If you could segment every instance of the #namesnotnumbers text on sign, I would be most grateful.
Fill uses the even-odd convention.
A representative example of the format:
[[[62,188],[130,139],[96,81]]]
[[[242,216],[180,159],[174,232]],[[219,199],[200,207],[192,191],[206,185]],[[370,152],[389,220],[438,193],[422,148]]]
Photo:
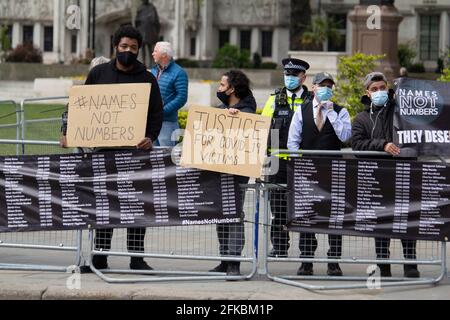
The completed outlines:
[[[67,141],[69,147],[118,147],[137,146],[145,137],[147,116],[151,89],[151,84],[119,84],[115,85],[100,85],[78,86],[73,87],[70,92],[68,120]]]

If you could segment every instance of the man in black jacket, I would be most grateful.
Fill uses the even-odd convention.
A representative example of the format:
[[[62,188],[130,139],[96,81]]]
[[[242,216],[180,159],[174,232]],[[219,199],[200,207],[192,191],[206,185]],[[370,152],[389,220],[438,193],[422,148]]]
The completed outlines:
[[[120,28],[114,35],[113,42],[116,52],[116,57],[111,62],[99,65],[91,70],[84,85],[122,84],[127,83],[149,83],[152,85],[148,109],[146,132],[146,137],[142,142],[137,145],[137,148],[146,151],[152,150],[153,142],[157,140],[162,126],[163,116],[163,104],[157,80],[137,58],[142,44],[142,36],[139,31],[130,25],[127,25]],[[129,252],[138,253],[144,252],[144,241],[146,228],[129,228],[127,236],[127,246]],[[96,249],[101,249],[107,251],[111,249],[111,240],[114,229],[102,229],[96,231],[95,243]],[[153,270],[142,258],[131,257],[130,268],[136,270]],[[96,269],[108,269],[107,256],[101,256],[97,255],[93,257],[93,264]],[[96,148],[95,152],[104,151],[115,151],[124,150],[124,148]],[[62,146],[65,147],[65,139],[62,139]]]
[[[352,130],[352,149],[360,151],[384,151],[393,156],[400,156],[400,148],[393,143],[393,118],[395,107],[394,90],[388,90],[388,82],[383,73],[375,72],[369,74],[366,78],[364,83],[366,91],[366,95],[362,97],[361,102],[365,105],[366,109],[357,115],[353,123]],[[375,241],[377,259],[389,259],[390,255],[389,247],[390,245],[390,239],[386,238],[376,238]],[[403,252],[405,259],[416,259],[416,240],[402,240]],[[404,271],[405,277],[421,277],[416,265],[404,265]],[[391,269],[389,264],[379,264],[382,277],[391,277]]]
[[[246,75],[241,71],[237,70],[230,70],[222,76],[217,94],[217,97],[222,103],[219,108],[228,110],[229,114],[234,116],[239,117],[239,113],[255,113],[257,108],[256,102],[250,87],[250,81]],[[240,257],[245,244],[245,232],[244,223],[221,224],[217,224],[217,232],[219,243],[219,249],[221,256],[231,256]],[[209,272],[216,272],[227,273],[228,276],[240,276],[240,262],[233,262],[221,261],[221,263]],[[242,176],[237,176],[236,178],[239,184],[248,184],[250,178]],[[239,196],[243,203],[245,194],[239,189]],[[244,220],[244,212],[241,210],[241,216]]]

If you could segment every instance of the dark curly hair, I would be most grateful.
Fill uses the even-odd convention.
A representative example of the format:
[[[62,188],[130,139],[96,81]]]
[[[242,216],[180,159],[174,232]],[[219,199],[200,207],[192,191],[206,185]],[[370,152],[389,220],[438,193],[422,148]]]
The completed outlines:
[[[242,99],[250,95],[251,93],[250,85],[250,81],[249,79],[242,71],[238,70],[231,70],[222,75],[226,77],[227,77],[229,85],[235,89],[235,94],[237,98]]]
[[[143,37],[141,33],[136,28],[131,25],[126,25],[121,27],[115,32],[115,33],[113,37],[113,43],[114,47],[118,46],[122,38],[127,38],[134,39],[138,41],[139,48],[143,47],[142,46],[143,41]]]

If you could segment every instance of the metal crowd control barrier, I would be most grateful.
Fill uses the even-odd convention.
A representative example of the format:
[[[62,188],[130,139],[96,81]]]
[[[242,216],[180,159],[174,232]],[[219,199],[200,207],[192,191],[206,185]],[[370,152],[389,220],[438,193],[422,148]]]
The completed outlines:
[[[391,247],[391,255],[389,259],[376,259],[373,238],[368,238],[348,236],[344,236],[342,242],[342,255],[333,257],[333,251],[337,250],[337,242],[333,238],[327,239],[326,235],[318,235],[316,255],[312,254],[313,258],[298,258],[300,249],[299,233],[289,233],[283,229],[283,225],[272,225],[272,219],[274,214],[286,213],[287,209],[286,195],[288,191],[282,186],[265,183],[262,187],[265,205],[264,212],[264,218],[265,224],[263,250],[265,271],[269,279],[277,282],[310,290],[328,290],[368,288],[372,285],[382,287],[423,285],[431,285],[439,283],[446,276],[446,242],[417,241],[417,255],[415,259],[402,258],[399,240],[392,240]],[[350,265],[349,269],[343,268],[344,276],[329,276],[326,269],[322,268],[314,270],[326,275],[292,275],[295,271],[290,274],[273,274],[269,268],[272,263],[299,263],[340,264]],[[428,276],[432,270],[420,271],[426,273],[427,277],[414,278],[396,277],[388,277],[378,278],[374,277],[376,266],[385,264],[402,265],[434,266],[441,273],[436,277]],[[351,155],[356,156],[374,156],[387,155],[381,152],[309,151],[305,150],[297,152],[279,150],[276,154],[289,154],[293,157],[304,155],[337,156]],[[269,249],[271,237],[277,238],[279,243],[287,243],[286,247],[277,251],[280,255],[270,254]],[[361,281],[364,283],[352,284],[329,284],[313,285],[301,281],[316,281],[318,280],[329,282],[354,281]],[[363,276],[345,276],[345,274],[359,272],[353,266],[362,264],[369,265],[369,267]],[[311,238],[302,243],[308,245],[314,245],[310,241],[315,241]],[[409,252],[407,248],[403,248],[404,252]],[[273,211],[271,216],[268,211]],[[299,249],[294,249],[297,245]]]
[[[11,100],[3,100],[5,101],[0,101],[0,105],[7,105],[11,104],[14,108],[14,112],[5,115],[1,115],[2,121],[10,116],[16,115],[15,116],[15,123],[5,124],[0,125],[0,130],[6,130],[8,131],[8,129],[15,128],[15,137],[14,137],[16,140],[20,140],[21,134],[21,113],[19,108],[15,101]],[[6,132],[0,131],[1,135],[0,136],[4,138],[9,135],[9,132]],[[18,143],[16,146],[16,155],[18,155],[20,151],[20,146]]]
[[[60,106],[59,108],[41,111],[41,114],[45,114],[49,112],[58,111],[58,117],[52,118],[28,119],[27,114],[32,109],[25,109],[25,106],[30,103],[43,102],[50,102],[64,100],[64,105],[69,97],[67,96],[61,96],[59,97],[49,97],[25,99],[20,102],[20,114],[22,115],[20,123],[21,131],[20,140],[29,140],[36,135],[39,136],[40,140],[47,140],[54,141],[59,139],[61,123],[61,115],[65,108]],[[37,150],[34,148],[29,148],[32,150],[26,150],[26,144],[22,144],[22,148],[21,152],[23,155],[28,154],[36,154],[37,152],[41,152],[44,150]],[[61,151],[54,148],[46,148],[45,153],[49,154]],[[51,146],[51,144],[43,144],[46,146]]]
[[[244,239],[240,237],[239,224],[229,225],[220,231],[230,249],[232,241],[236,247],[243,245],[242,254],[238,256],[220,254],[218,238],[218,232],[221,225],[163,227],[146,228],[145,253],[127,252],[126,243],[127,236],[124,229],[115,229],[113,237],[112,248],[108,251],[96,248],[94,230],[90,231],[90,266],[92,271],[105,281],[109,283],[129,283],[175,281],[232,280],[249,280],[257,273],[257,251],[258,243],[257,238],[252,238],[257,234],[254,229],[253,216],[258,217],[259,212],[255,205],[259,196],[259,184],[241,186],[242,190],[241,194],[244,198],[243,209],[245,215],[244,224]],[[118,260],[113,262],[113,266],[120,266],[118,270],[114,268],[99,270],[94,267],[92,261],[93,256],[153,258],[149,262],[156,270],[147,271],[123,269]],[[245,269],[241,271],[242,276],[227,276],[225,272],[215,272],[207,271],[215,267],[210,261],[218,263],[222,261],[242,263],[246,263]],[[147,277],[125,278],[110,277],[105,274],[128,275],[144,275]],[[185,260],[183,264],[176,265],[179,270],[173,270],[175,260]],[[108,265],[112,266],[109,260]]]
[[[82,236],[82,231],[53,231],[51,232],[15,233],[8,233],[0,234],[0,248],[2,253],[0,261],[0,270],[17,270],[42,271],[67,272],[69,266],[74,265],[79,266],[81,262]],[[3,261],[8,255],[7,250],[15,249],[14,254],[15,258],[22,261],[14,263]],[[71,253],[67,258],[68,263],[63,265],[59,265],[61,259],[66,259],[66,256],[62,257],[60,253]],[[38,251],[45,251],[48,253],[45,256],[35,253]],[[35,260],[45,260],[45,264],[37,264]],[[58,255],[53,255],[49,252],[59,252]],[[49,266],[49,261],[55,262]],[[22,252],[23,256],[16,257]],[[21,248],[21,252],[16,250]]]
[[[6,263],[3,259],[8,256],[7,251],[0,255],[0,270],[20,270],[47,271],[66,272],[70,265],[74,265],[79,266],[81,262],[82,248],[82,231],[51,231],[47,232],[11,233],[0,233],[0,250],[22,249],[25,255],[19,258],[22,263]],[[10,144],[14,145],[57,146],[59,142],[44,141],[6,140],[0,140],[0,145],[6,145]],[[59,254],[53,257],[49,252],[68,252],[71,256],[66,259],[73,259],[69,264],[61,266],[57,264],[62,258]],[[45,258],[41,255],[36,259],[34,255],[37,251],[44,251],[48,252],[45,257],[46,264],[50,261],[54,261],[55,265],[39,264],[35,264],[34,260]],[[19,251],[15,250],[16,256]],[[33,263],[29,262],[33,259]]]

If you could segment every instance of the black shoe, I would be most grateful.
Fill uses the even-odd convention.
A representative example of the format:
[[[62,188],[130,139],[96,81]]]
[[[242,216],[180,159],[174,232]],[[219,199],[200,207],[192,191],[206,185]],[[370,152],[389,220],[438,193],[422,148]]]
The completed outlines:
[[[86,266],[81,266],[80,269],[80,274],[88,274],[93,273],[93,272],[90,266],[84,265]]]
[[[154,269],[148,265],[144,260],[145,259],[141,258],[132,257],[130,261],[130,269],[133,270],[142,270],[151,271]]]
[[[98,255],[94,255],[92,258],[92,265],[93,265],[95,269],[100,270],[108,269],[107,256]]]
[[[288,252],[284,250],[278,250],[272,249],[269,254],[268,256],[274,258],[287,258],[288,256]]]
[[[222,273],[226,273],[228,268],[228,262],[224,261],[221,261],[221,263],[213,269],[209,270],[209,272],[215,272]]]
[[[338,277],[343,276],[343,273],[341,269],[340,268],[339,264],[335,263],[329,263],[328,266],[327,272],[328,276],[334,276]]]
[[[297,272],[297,275],[302,276],[312,276],[313,274],[313,264],[311,263],[302,263],[300,267]]]
[[[226,272],[227,274],[227,276],[241,276],[240,269],[240,262],[236,262],[232,261],[234,262],[228,262],[228,267]]]
[[[420,278],[420,273],[418,270],[418,269],[417,265],[404,265],[404,276],[408,278]]]
[[[378,266],[380,270],[380,276],[383,277],[392,277],[391,269],[391,265],[389,264],[385,264],[381,265],[378,265]]]

